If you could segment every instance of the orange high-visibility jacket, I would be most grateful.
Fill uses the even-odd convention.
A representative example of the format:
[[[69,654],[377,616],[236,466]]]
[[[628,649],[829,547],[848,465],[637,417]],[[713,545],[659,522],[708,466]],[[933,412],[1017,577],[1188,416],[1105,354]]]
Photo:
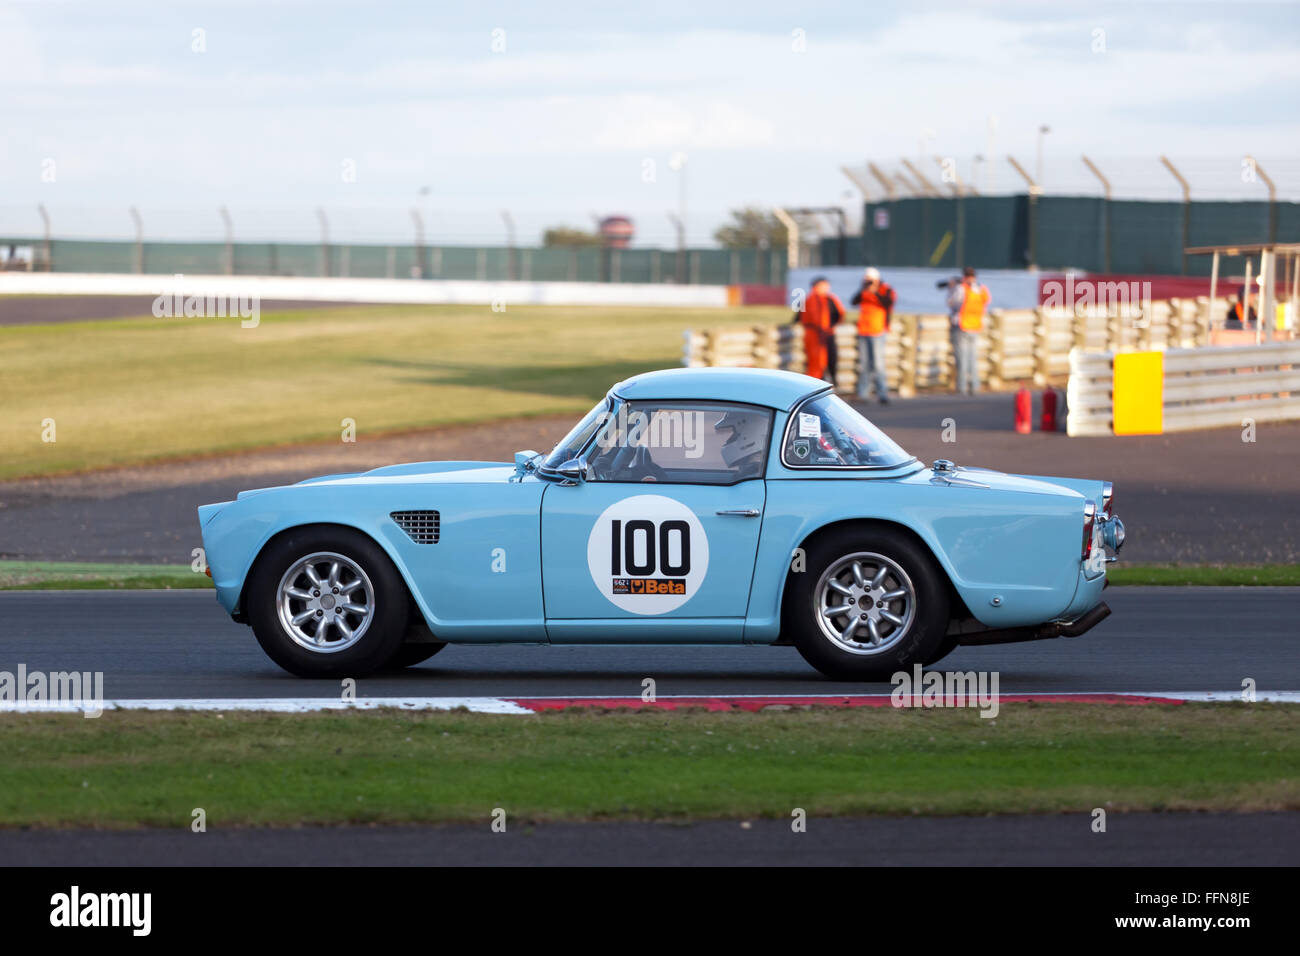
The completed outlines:
[[[959,314],[959,326],[962,331],[969,332],[978,332],[982,330],[984,316],[991,299],[987,286],[976,283],[963,286],[965,290]]]
[[[798,314],[799,323],[803,326],[807,374],[820,379],[825,373],[829,359],[828,344],[834,326],[844,314],[843,304],[833,293],[824,293],[811,292],[805,300],[803,311]]]
[[[838,297],[831,293],[820,294],[812,291],[805,300],[803,310],[800,314],[800,323],[806,328],[814,328],[826,333],[830,332],[835,322],[844,315],[844,308]]]
[[[887,284],[881,283],[875,291],[862,293],[860,299],[860,313],[857,330],[859,335],[871,336],[883,334],[889,327],[889,319],[894,300],[894,290]]]

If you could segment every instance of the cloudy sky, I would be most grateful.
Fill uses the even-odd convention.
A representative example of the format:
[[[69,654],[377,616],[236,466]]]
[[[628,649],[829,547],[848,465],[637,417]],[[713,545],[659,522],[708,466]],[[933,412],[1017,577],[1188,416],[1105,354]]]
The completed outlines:
[[[46,204],[58,235],[129,236],[128,206],[139,207],[149,235],[182,239],[220,236],[219,205],[229,207],[239,238],[310,238],[316,234],[315,208],[325,208],[336,240],[399,240],[410,235],[410,207],[421,208],[432,242],[500,242],[507,208],[527,243],[549,224],[589,225],[593,214],[627,213],[638,222],[638,244],[668,243],[681,183],[669,160],[684,153],[689,239],[704,244],[730,208],[742,205],[861,205],[840,166],[909,159],[938,180],[936,157],[950,157],[959,175],[995,192],[1015,185],[1009,153],[1035,175],[1038,129],[1045,124],[1043,180],[1048,191],[1096,192],[1079,154],[1097,159],[1121,194],[1174,199],[1177,187],[1156,160],[1164,153],[1185,169],[1199,196],[1265,198],[1262,184],[1242,181],[1242,156],[1252,153],[1288,198],[1300,198],[1300,10],[1295,3],[951,4],[778,3],[657,0],[643,4],[382,2],[0,2],[0,235],[37,231],[36,204]]]

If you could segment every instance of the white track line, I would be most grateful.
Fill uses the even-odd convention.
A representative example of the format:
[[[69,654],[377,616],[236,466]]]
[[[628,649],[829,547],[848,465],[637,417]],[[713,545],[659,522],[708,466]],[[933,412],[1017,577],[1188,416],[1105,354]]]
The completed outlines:
[[[80,712],[113,710],[298,713],[328,711],[370,710],[389,708],[417,711],[446,711],[462,708],[474,713],[528,715],[536,712],[515,700],[571,700],[579,704],[585,700],[625,700],[640,703],[640,697],[538,697],[518,694],[515,698],[485,697],[373,697],[348,701],[336,698],[287,698],[129,699],[107,700],[102,703],[75,701],[0,701],[0,713]],[[1241,702],[1240,691],[1148,692],[1013,692],[1001,696],[1008,697],[1040,696],[1085,698],[1095,696],[1144,697],[1173,699],[1191,702]],[[660,695],[659,701],[706,698],[719,700],[760,698],[778,701],[783,697],[794,699],[824,698],[829,701],[851,697],[889,698],[889,694],[742,695],[731,694],[701,694],[697,695]],[[1257,702],[1300,703],[1300,691],[1261,691],[1256,694]]]
[[[290,713],[323,711],[373,710],[381,708],[394,708],[406,710],[441,711],[463,708],[476,713],[509,714],[525,715],[533,712],[506,699],[483,697],[375,697],[347,701],[336,698],[226,698],[204,699],[132,699],[106,700],[100,706],[90,702],[68,701],[0,701],[0,712],[82,712],[95,709],[109,710],[184,711],[252,711]]]
[[[1121,696],[1140,696],[1172,698],[1192,702],[1243,702],[1241,691],[1197,691],[1195,692],[1162,692],[1140,693],[1122,692]],[[1256,702],[1295,703],[1300,702],[1300,691],[1256,691]]]

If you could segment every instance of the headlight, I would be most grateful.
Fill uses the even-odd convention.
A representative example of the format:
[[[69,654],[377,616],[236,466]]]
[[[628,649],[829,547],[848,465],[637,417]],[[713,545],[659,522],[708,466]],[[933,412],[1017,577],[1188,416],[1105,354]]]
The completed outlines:
[[[1120,518],[1112,516],[1105,519],[1102,525],[1102,539],[1105,546],[1117,552],[1121,549],[1125,541],[1126,536],[1124,524]]]

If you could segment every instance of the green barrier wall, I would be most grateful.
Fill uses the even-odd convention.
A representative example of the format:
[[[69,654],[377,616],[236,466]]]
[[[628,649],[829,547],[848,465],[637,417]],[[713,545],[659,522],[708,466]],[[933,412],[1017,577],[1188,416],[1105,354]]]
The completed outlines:
[[[1015,269],[1034,264],[1043,269],[1075,268],[1122,273],[1209,275],[1211,265],[1209,256],[1183,257],[1184,246],[1300,241],[1300,203],[1283,202],[1195,201],[1191,203],[1118,200],[1108,202],[1100,197],[1039,196],[1016,195],[900,199],[864,204],[864,227],[853,265],[958,267],[966,263],[982,269]],[[819,244],[822,264],[838,263],[838,239],[825,237]],[[1220,270],[1239,272],[1245,267],[1240,259],[1223,259]]]
[[[589,247],[509,248],[449,246],[429,247],[419,250],[412,246],[340,245],[238,243],[233,245],[233,274],[241,275],[330,276],[502,280],[512,277],[534,281],[588,281],[651,283],[679,281],[679,255],[676,250],[640,249],[609,250]],[[692,249],[681,256],[680,282],[716,285],[749,284],[784,285],[786,268],[784,250]],[[50,242],[53,272],[136,273],[138,250],[133,242],[64,240]],[[142,246],[143,272],[153,274],[226,274],[227,247],[219,243],[148,242]],[[0,258],[6,257],[8,245],[43,247],[41,240],[0,237]],[[849,236],[850,261],[862,261],[861,238]]]

